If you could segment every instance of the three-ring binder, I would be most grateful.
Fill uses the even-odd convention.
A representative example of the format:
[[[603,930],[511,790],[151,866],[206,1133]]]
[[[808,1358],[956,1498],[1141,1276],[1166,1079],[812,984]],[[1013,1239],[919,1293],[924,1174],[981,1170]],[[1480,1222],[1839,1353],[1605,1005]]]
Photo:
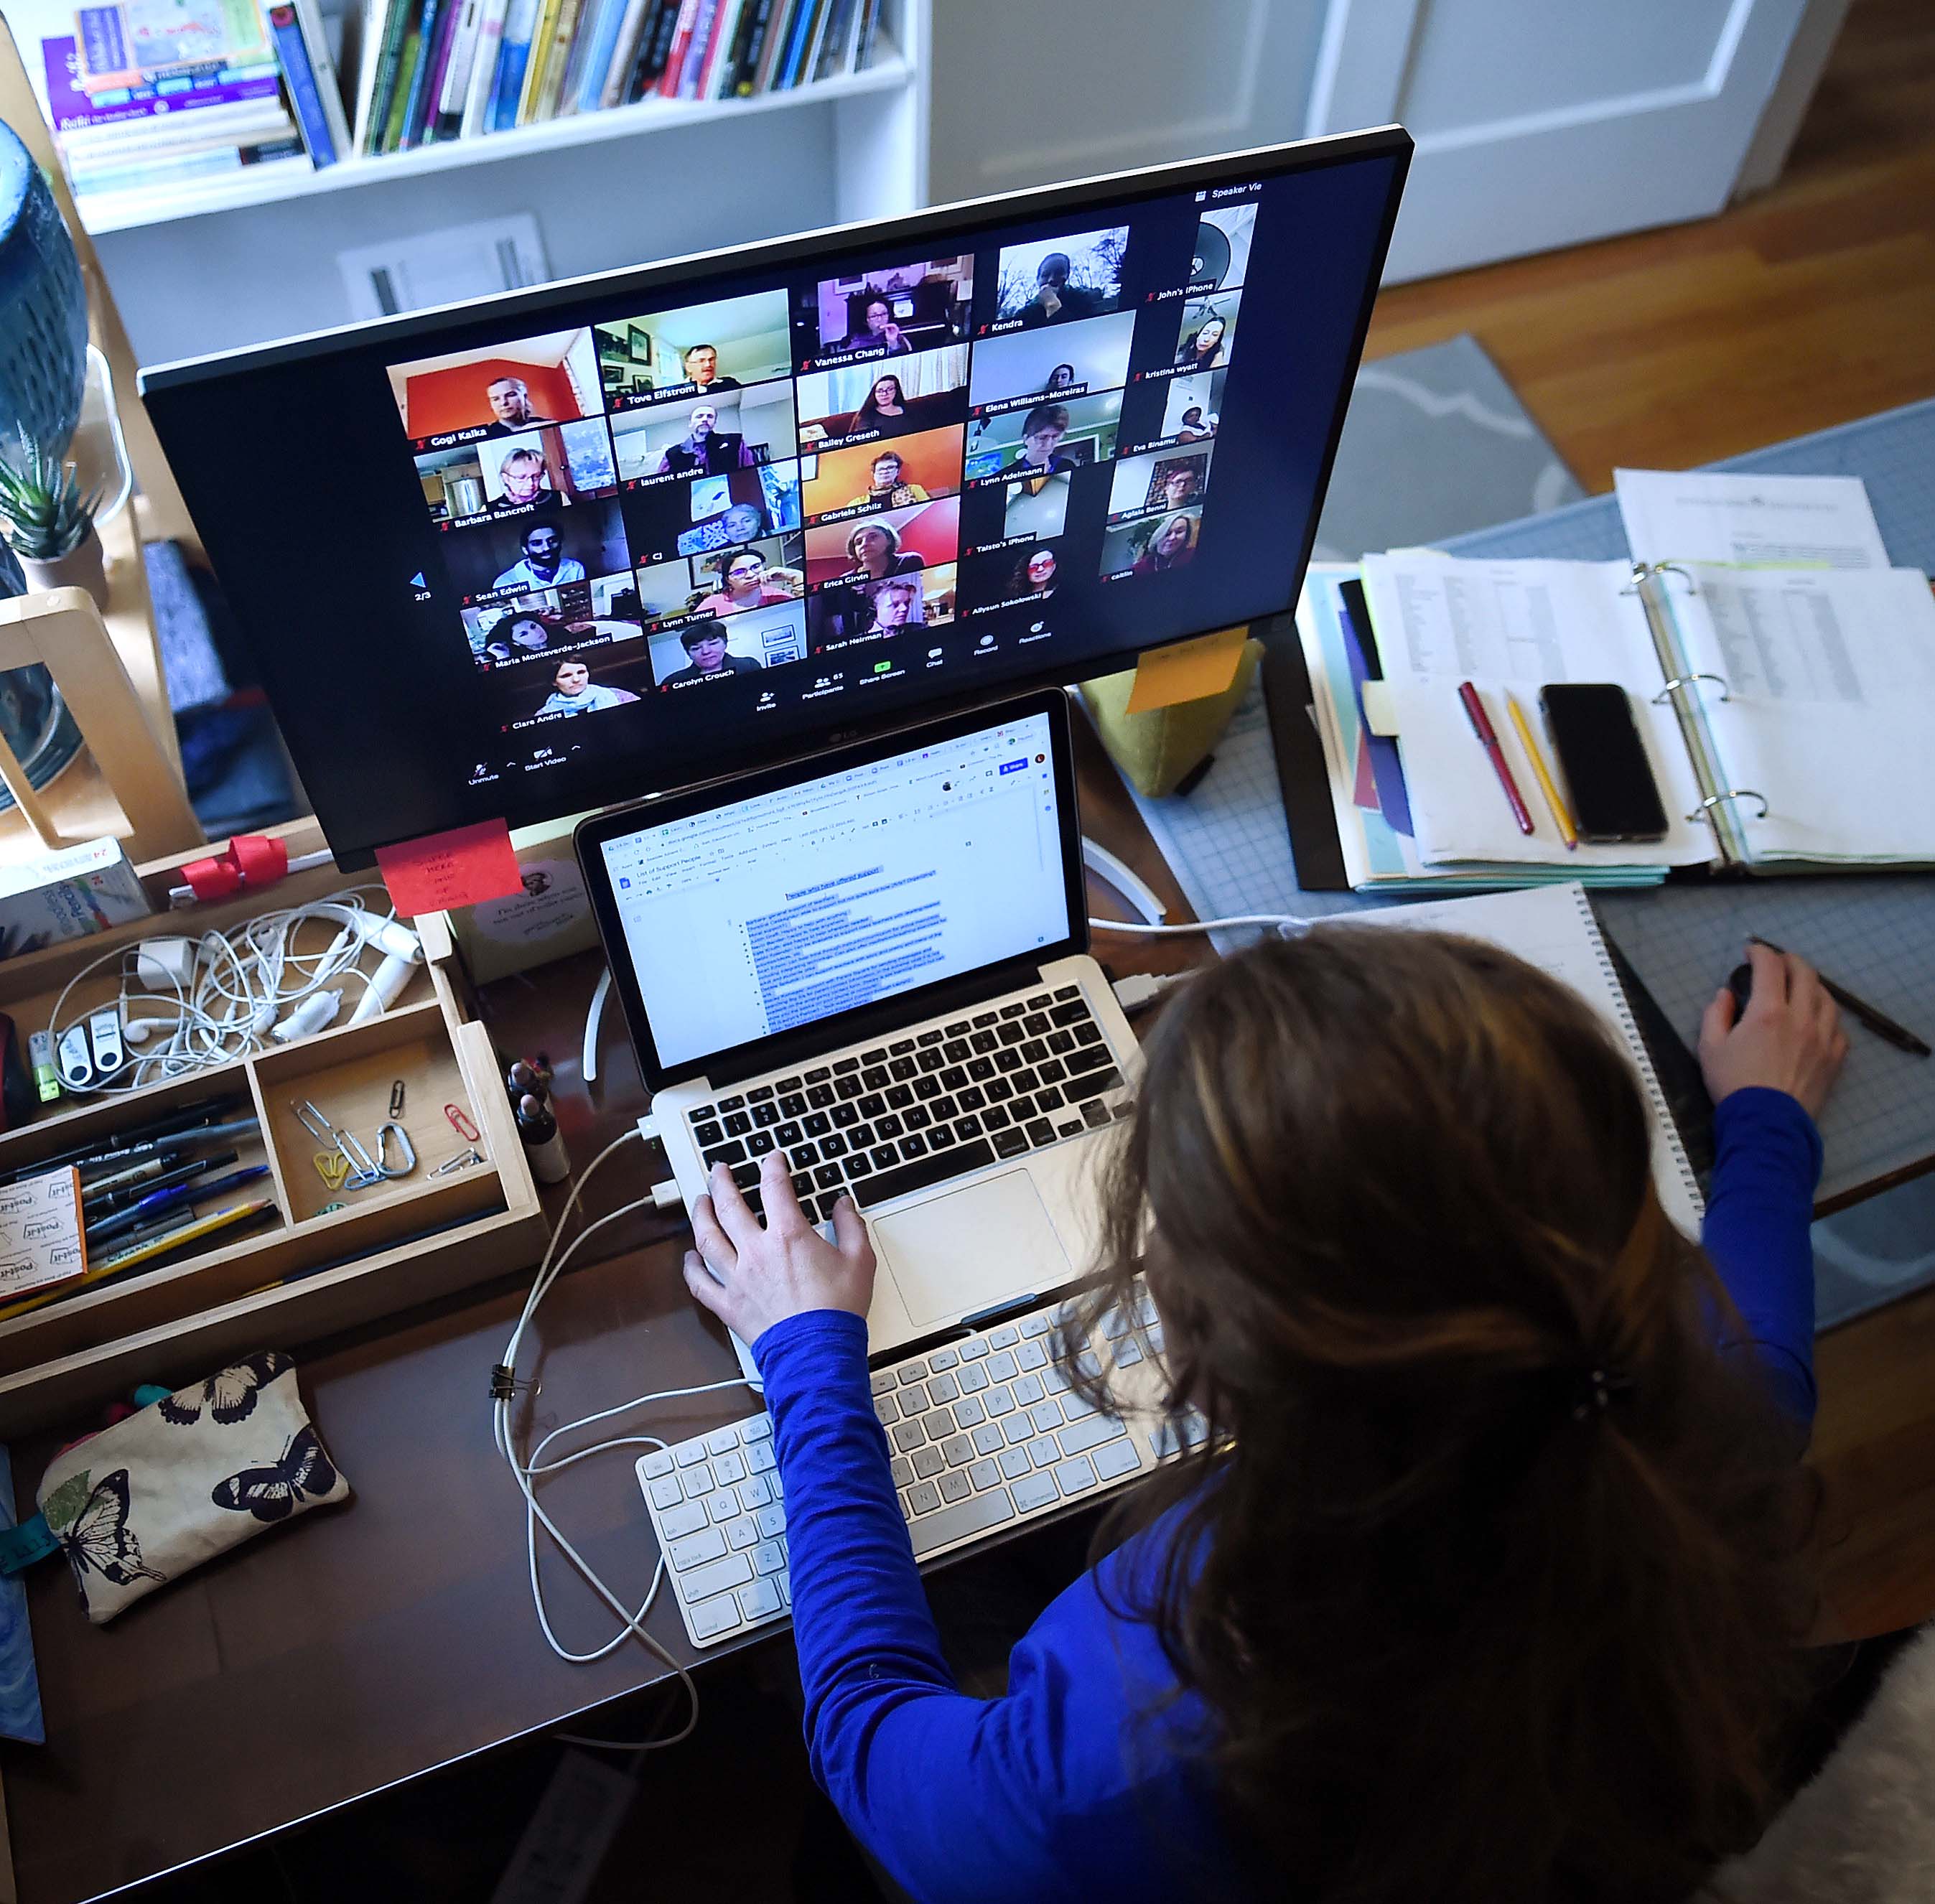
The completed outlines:
[[[1671,703],[1701,796],[1687,821],[1703,821],[1710,827],[1722,864],[1744,867],[1752,858],[1738,803],[1749,798],[1759,803],[1754,819],[1766,819],[1771,808],[1766,796],[1758,790],[1728,786],[1707,729],[1699,683],[1713,683],[1720,690],[1716,699],[1723,703],[1731,699],[1731,685],[1722,675],[1689,668],[1682,652],[1664,578],[1668,574],[1680,575],[1689,592],[1696,589],[1690,574],[1677,563],[1634,563],[1632,590],[1641,601],[1665,683],[1653,702]]]

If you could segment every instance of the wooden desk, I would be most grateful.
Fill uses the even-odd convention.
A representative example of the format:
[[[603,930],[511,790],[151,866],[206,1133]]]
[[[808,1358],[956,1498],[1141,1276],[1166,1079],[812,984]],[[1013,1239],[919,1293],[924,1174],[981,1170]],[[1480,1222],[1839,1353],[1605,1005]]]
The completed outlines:
[[[668,1679],[667,1668],[637,1644],[590,1667],[564,1664],[545,1646],[530,1604],[519,1494],[491,1444],[488,1383],[524,1296],[524,1281],[300,1356],[312,1410],[356,1498],[228,1555],[99,1631],[86,1624],[65,1567],[35,1569],[29,1589],[50,1744],[0,1752],[22,1904],[67,1904],[177,1866]],[[737,1366],[722,1330],[695,1309],[681,1279],[684,1221],[639,1217],[601,1236],[550,1296],[536,1329],[541,1380],[527,1426],[543,1429],[647,1390],[729,1378]],[[642,1112],[645,1096],[617,1012],[606,1018],[599,1084],[588,1094],[578,1076],[583,1021],[599,960],[590,954],[489,988],[492,1028],[506,1052],[548,1052],[558,1066],[560,1115],[573,1157],[585,1161]],[[643,1595],[657,1551],[626,1458],[617,1453],[547,1482],[545,1503],[614,1589]],[[1076,723],[1085,825],[1187,918],[1187,904],[1084,723]],[[544,1574],[554,1627],[563,1643],[582,1651],[609,1637],[613,1619],[570,1569],[547,1554]],[[1109,938],[1097,950],[1115,971],[1177,969],[1210,956],[1206,941]],[[639,1428],[673,1439],[747,1412],[747,1396],[730,1392],[641,1413]],[[608,1164],[587,1199],[594,1216],[642,1193],[644,1157],[632,1151]],[[670,1592],[661,1592],[649,1628],[678,1658],[694,1662]],[[16,1486],[29,1498],[53,1444],[15,1450]],[[1094,905],[1123,916],[1105,888],[1095,887]]]

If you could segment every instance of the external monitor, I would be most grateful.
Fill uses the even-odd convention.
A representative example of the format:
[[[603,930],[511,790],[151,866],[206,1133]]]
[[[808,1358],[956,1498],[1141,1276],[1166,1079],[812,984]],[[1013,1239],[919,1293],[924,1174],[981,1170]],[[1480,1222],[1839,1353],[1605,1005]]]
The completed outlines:
[[[1392,128],[1116,176],[592,277],[149,370],[141,381],[152,417],[331,846],[344,865],[366,864],[377,846],[498,816],[517,825],[696,783],[1036,683],[1068,682],[1124,665],[1140,650],[1282,611],[1300,587],[1411,146]]]

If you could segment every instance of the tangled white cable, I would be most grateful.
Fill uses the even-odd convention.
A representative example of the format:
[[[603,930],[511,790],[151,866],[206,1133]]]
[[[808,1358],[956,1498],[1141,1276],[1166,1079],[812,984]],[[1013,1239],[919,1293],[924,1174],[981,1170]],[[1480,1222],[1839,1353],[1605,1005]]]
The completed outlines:
[[[580,1447],[547,1461],[545,1453],[559,1438],[660,1401],[686,1398],[746,1386],[744,1377],[647,1394],[551,1429],[533,1448],[527,1459],[519,1456],[512,1415],[518,1390],[517,1359],[525,1335],[540,1304],[576,1251],[596,1232],[623,1218],[656,1205],[652,1195],[626,1204],[587,1224],[560,1254],[558,1246],[587,1184],[606,1160],[641,1133],[634,1127],[609,1144],[587,1165],[571,1191],[494,1378],[492,1387],[494,1438],[524,1500],[527,1570],[534,1606],[543,1637],[557,1656],[569,1663],[588,1663],[604,1658],[633,1636],[672,1670],[684,1688],[691,1706],[686,1723],[674,1734],[647,1742],[578,1741],[615,1749],[642,1751],[675,1744],[690,1736],[699,1721],[699,1691],[688,1671],[644,1627],[663,1577],[663,1557],[657,1562],[643,1600],[634,1613],[601,1579],[536,1499],[536,1480],[585,1460],[621,1448],[661,1449],[669,1445],[663,1438],[648,1435],[622,1435]],[[540,1525],[569,1562],[620,1622],[619,1630],[606,1642],[586,1652],[572,1652],[561,1643],[551,1626],[544,1598],[539,1562],[537,1531]]]
[[[181,962],[187,978],[151,957],[142,983],[142,943],[116,948],[81,967],[61,992],[50,1015],[48,1032],[57,1049],[65,1035],[93,1015],[91,1010],[68,1021],[63,1016],[76,986],[102,966],[120,961],[119,983],[114,1006],[130,1046],[145,1047],[158,1035],[158,1047],[143,1049],[110,1079],[92,1085],[92,1091],[119,1094],[226,1063],[263,1048],[277,1026],[300,1011],[300,1031],[316,1030],[334,1018],[344,1002],[340,988],[357,982],[381,1009],[393,1001],[420,950],[415,934],[396,919],[393,905],[379,911],[363,903],[359,895],[385,889],[366,884],[307,904],[264,913],[222,933],[206,932]],[[294,944],[299,929],[314,919],[334,922],[340,929],[318,952],[297,952]],[[382,956],[376,973],[363,970],[361,961],[372,951]]]

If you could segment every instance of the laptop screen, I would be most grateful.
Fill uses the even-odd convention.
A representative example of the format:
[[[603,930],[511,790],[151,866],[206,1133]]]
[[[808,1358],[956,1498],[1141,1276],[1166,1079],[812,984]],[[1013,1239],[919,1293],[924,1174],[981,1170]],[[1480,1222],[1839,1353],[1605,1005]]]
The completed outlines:
[[[909,747],[907,750],[602,840],[599,847],[659,1061],[670,1069],[1066,941],[1071,932],[1052,737],[1047,714],[1032,712]]]

